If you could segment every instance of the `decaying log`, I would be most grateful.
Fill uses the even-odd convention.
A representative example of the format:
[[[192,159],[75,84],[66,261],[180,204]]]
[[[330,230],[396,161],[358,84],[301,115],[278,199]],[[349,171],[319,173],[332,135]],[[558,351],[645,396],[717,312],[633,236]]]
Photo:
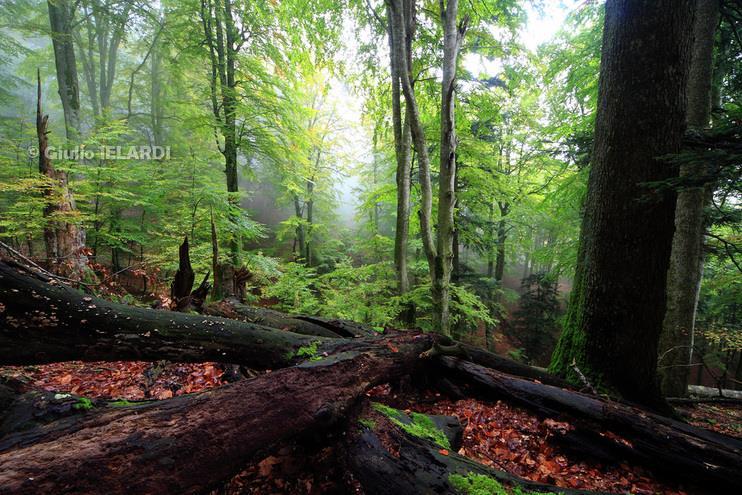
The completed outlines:
[[[218,361],[244,364],[257,369],[274,369],[295,364],[304,358],[296,354],[304,347],[320,354],[332,350],[342,340],[296,334],[250,323],[214,317],[153,310],[118,304],[87,296],[80,292],[18,265],[0,262],[0,363],[8,365],[23,365],[75,360],[168,360],[180,362]]]
[[[601,447],[608,456],[634,460],[644,465],[666,471],[674,476],[723,490],[742,488],[742,441],[623,404],[572,391],[519,378],[468,362],[443,356],[439,361],[446,369],[455,371],[458,375],[479,385],[488,397],[502,399],[519,404],[544,417],[566,419],[574,428],[564,440],[573,444],[589,442],[588,447]]]
[[[455,488],[451,481],[451,475],[469,476],[478,475],[493,479],[505,486],[517,485],[526,490],[547,493],[560,493],[570,495],[598,495],[598,492],[590,492],[560,488],[531,481],[482,465],[456,453],[454,448],[442,450],[440,446],[426,439],[415,437],[403,431],[379,415],[367,415],[351,432],[348,441],[348,462],[351,470],[364,489],[365,493],[379,495],[418,494],[440,494],[461,495],[461,491]]]
[[[3,444],[18,446],[0,453],[0,487],[5,491],[19,494],[58,493],[93,493],[122,494],[140,493],[179,494],[205,492],[236,473],[258,454],[268,452],[271,446],[309,430],[322,430],[342,419],[369,387],[411,372],[418,360],[418,355],[431,345],[431,336],[409,332],[376,340],[372,343],[359,339],[352,340],[324,359],[277,371],[206,392],[143,405],[90,412],[63,419],[44,427],[12,435],[4,440]]]

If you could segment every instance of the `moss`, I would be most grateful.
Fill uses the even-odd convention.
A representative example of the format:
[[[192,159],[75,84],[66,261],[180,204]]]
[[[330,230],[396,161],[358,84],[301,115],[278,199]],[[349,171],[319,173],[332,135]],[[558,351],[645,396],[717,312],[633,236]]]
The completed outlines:
[[[375,421],[371,419],[365,418],[361,418],[363,419],[359,419],[359,424],[371,430],[375,429],[377,425]]]
[[[419,438],[430,440],[442,448],[451,449],[450,443],[444,432],[439,429],[428,416],[420,413],[412,412],[409,417],[400,411],[380,403],[373,403],[372,405],[375,410],[385,415],[396,425],[409,434]]]
[[[458,474],[451,474],[448,479],[449,484],[458,492],[462,495],[552,495],[548,493],[525,491],[520,486],[515,486],[511,488],[507,488],[494,478],[485,475],[473,473],[469,473],[465,476]]]
[[[108,403],[109,406],[114,407],[124,407],[136,405],[136,403],[128,401],[129,400],[120,400],[116,401],[113,401]]]
[[[88,410],[93,409],[94,405],[90,398],[80,397],[77,402],[72,407],[79,410]]]

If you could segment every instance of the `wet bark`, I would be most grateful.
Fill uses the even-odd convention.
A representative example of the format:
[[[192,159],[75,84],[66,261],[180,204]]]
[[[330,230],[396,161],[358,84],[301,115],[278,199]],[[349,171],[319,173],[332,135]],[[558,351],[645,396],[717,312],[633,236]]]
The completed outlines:
[[[657,352],[665,309],[665,290],[674,227],[675,195],[654,191],[646,184],[668,179],[677,174],[673,167],[656,158],[679,152],[685,128],[686,101],[685,94],[690,62],[694,1],[618,0],[606,3],[606,12],[593,160],[589,178],[575,281],[565,328],[552,358],[552,371],[575,378],[571,366],[573,362],[598,386],[657,410],[668,411],[670,407],[662,400],[657,375]]]

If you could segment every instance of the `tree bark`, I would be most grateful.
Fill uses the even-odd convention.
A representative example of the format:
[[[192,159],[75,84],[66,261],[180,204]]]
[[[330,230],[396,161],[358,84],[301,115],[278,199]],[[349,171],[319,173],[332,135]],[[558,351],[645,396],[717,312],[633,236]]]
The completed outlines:
[[[73,38],[72,26],[74,21],[74,10],[67,0],[51,1],[47,1],[51,30],[51,35],[54,53],[58,89],[64,113],[66,135],[68,142],[77,142],[80,137],[80,106],[78,77]]]
[[[400,80],[406,103],[406,113],[409,117],[412,138],[418,158],[422,200],[420,211],[421,235],[430,273],[433,304],[433,325],[435,330],[444,335],[450,335],[449,291],[452,266],[452,240],[454,225],[456,162],[456,142],[454,121],[454,100],[457,58],[468,21],[458,24],[458,0],[449,0],[444,6],[441,2],[441,15],[444,31],[443,76],[441,90],[441,156],[439,180],[438,231],[434,237],[432,222],[432,188],[430,164],[425,135],[412,83],[410,48],[406,43],[410,12],[415,10],[400,0],[390,1],[392,40],[394,46],[392,53],[400,73]]]
[[[402,295],[409,291],[409,283],[407,263],[407,255],[409,228],[411,177],[411,134],[409,116],[405,114],[403,119],[402,114],[400,75],[400,70],[396,57],[390,56],[390,63],[392,98],[392,119],[396,159],[397,211],[395,237],[395,264],[397,275],[397,286],[399,294]],[[392,23],[392,6],[388,2],[386,6],[387,18],[387,28],[390,52],[394,51],[395,45],[394,37],[395,33]],[[412,38],[414,30],[414,19],[407,18],[407,28],[404,33],[408,39]]]
[[[551,371],[575,378],[571,366],[574,361],[596,386],[604,387],[628,399],[665,412],[670,408],[661,398],[657,374],[657,350],[665,309],[665,288],[674,228],[675,194],[654,193],[646,184],[668,179],[675,175],[674,168],[657,158],[679,152],[685,126],[686,101],[685,96],[690,60],[694,1],[690,0],[609,0],[606,9],[594,151],[582,228],[577,271],[565,328],[552,358]]]
[[[179,267],[176,271],[171,286],[171,292],[170,296],[175,309],[182,310],[188,306],[191,292],[195,279],[195,274],[191,266],[188,239],[186,236],[179,249]]]
[[[708,186],[686,187],[678,191],[672,252],[667,279],[667,304],[659,350],[661,358],[661,387],[665,396],[680,397],[687,395],[688,375],[695,323],[695,319],[703,268],[704,209],[708,201]],[[713,71],[713,54],[715,35],[719,19],[719,0],[698,0],[694,25],[694,40],[687,92],[688,100],[687,120],[689,128],[700,131],[708,127],[710,120]],[[693,164],[680,166],[680,177],[694,177],[704,173],[701,166]]]
[[[510,207],[508,203],[498,202],[500,214],[500,219],[497,225],[497,255],[496,259],[494,277],[497,282],[502,282],[503,276],[504,276],[507,233],[507,227],[506,218],[509,212]]]
[[[225,172],[228,200],[230,207],[230,219],[237,229],[238,220],[235,212],[239,209],[237,155],[239,146],[236,123],[237,97],[236,68],[236,38],[237,34],[233,16],[231,0],[204,0],[201,4],[200,14],[210,58],[211,68],[210,81],[212,110],[223,140],[220,150],[225,160]],[[235,232],[229,240],[231,262],[234,269],[239,265],[241,245],[239,232]]]

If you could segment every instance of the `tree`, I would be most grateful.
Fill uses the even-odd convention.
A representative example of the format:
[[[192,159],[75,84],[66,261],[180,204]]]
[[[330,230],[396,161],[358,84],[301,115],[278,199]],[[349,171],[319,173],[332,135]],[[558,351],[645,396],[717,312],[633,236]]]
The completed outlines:
[[[75,278],[82,278],[87,270],[87,257],[83,251],[85,246],[85,230],[75,223],[76,209],[75,201],[69,188],[69,178],[66,171],[55,169],[50,160],[42,151],[47,149],[47,126],[48,116],[42,116],[41,91],[41,83],[39,74],[37,102],[37,132],[39,140],[39,172],[50,179],[51,187],[45,190],[46,205],[43,212],[47,222],[44,235],[48,262],[57,269],[61,269]],[[48,8],[57,79],[58,91],[62,104],[65,123],[66,136],[68,144],[78,142],[81,136],[79,87],[73,37],[74,9],[67,0],[48,0]]]
[[[574,286],[565,327],[552,358],[551,371],[575,379],[574,365],[596,385],[616,392],[626,399],[658,409],[668,410],[661,398],[657,376],[657,350],[665,307],[666,277],[674,228],[675,196],[652,190],[649,184],[671,178],[675,171],[658,157],[679,151],[685,128],[686,99],[685,94],[689,71],[694,1],[611,0],[606,5],[595,138]]]
[[[441,124],[440,147],[440,163],[438,191],[437,235],[435,235],[432,222],[433,208],[433,191],[431,178],[430,161],[425,132],[422,125],[413,86],[412,70],[409,63],[408,49],[405,43],[409,12],[405,10],[403,2],[398,0],[391,3],[392,36],[394,47],[392,54],[400,71],[401,84],[410,121],[411,133],[418,159],[422,197],[422,204],[419,212],[423,245],[430,271],[433,306],[434,329],[445,335],[450,335],[450,286],[453,258],[453,247],[456,168],[456,140],[454,110],[455,87],[457,63],[462,41],[468,25],[468,16],[459,23],[458,14],[458,0],[451,0],[440,4],[440,18],[443,25],[444,46],[442,64],[443,73],[440,97]]]
[[[667,305],[659,351],[662,359],[661,385],[663,393],[668,396],[677,397],[686,395],[691,351],[693,345],[696,313],[703,270],[704,212],[712,186],[708,184],[698,186],[691,185],[683,187],[678,193],[675,217],[675,229],[667,285]],[[694,25],[694,39],[690,72],[687,90],[688,103],[687,120],[690,129],[700,132],[708,126],[711,116],[714,42],[719,18],[719,0],[698,0]],[[703,174],[703,167],[696,164],[680,166],[680,176],[692,179]]]
[[[239,191],[237,161],[239,142],[237,131],[237,80],[236,76],[237,54],[240,48],[246,42],[247,32],[239,33],[236,26],[231,0],[202,0],[200,14],[210,62],[210,82],[212,110],[223,141],[220,150],[224,156],[227,191],[232,203],[237,204]],[[234,269],[240,265],[240,237],[235,235],[230,238],[230,261]],[[228,294],[234,292],[225,286],[214,288],[221,295],[225,289]],[[223,285],[226,281],[222,277],[218,277]]]

